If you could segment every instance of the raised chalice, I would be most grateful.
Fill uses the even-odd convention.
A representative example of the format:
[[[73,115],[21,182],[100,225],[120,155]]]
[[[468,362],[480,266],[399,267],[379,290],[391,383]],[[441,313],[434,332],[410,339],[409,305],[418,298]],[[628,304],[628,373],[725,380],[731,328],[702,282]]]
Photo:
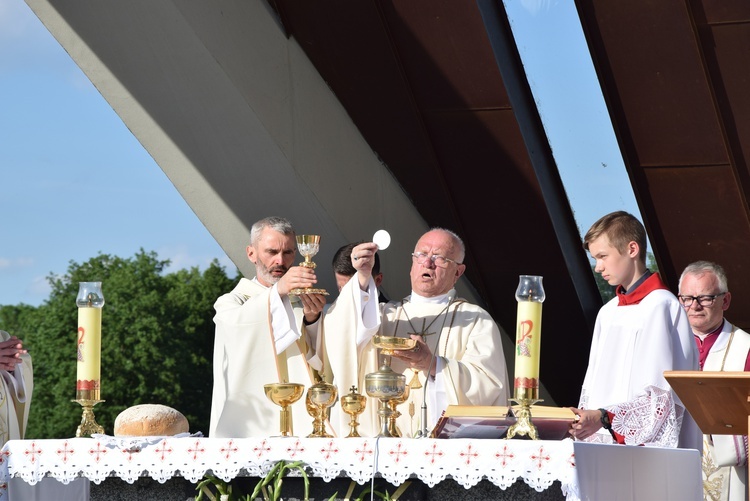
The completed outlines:
[[[322,437],[329,438],[333,436],[325,430],[325,421],[328,413],[328,409],[335,404],[337,396],[337,388],[332,384],[321,381],[308,388],[306,400],[308,413],[314,418],[312,433],[308,435],[308,438],[317,437]]]
[[[352,386],[349,394],[341,397],[341,407],[344,413],[350,416],[350,431],[346,438],[353,438],[361,436],[358,431],[359,422],[357,417],[365,410],[366,404],[366,396],[357,393],[357,386]]]
[[[298,250],[305,260],[298,265],[300,266],[313,269],[316,269],[316,264],[312,261],[312,257],[316,255],[319,251],[320,239],[320,235],[297,235],[296,238]],[[317,294],[328,295],[328,293],[325,289],[319,288],[308,287],[306,288],[294,288],[288,293],[292,295],[309,294]]]
[[[304,385],[296,383],[273,383],[264,385],[264,390],[267,398],[275,404],[281,407],[280,416],[280,432],[282,437],[289,437],[293,436],[291,413],[289,407],[300,399],[304,392]]]

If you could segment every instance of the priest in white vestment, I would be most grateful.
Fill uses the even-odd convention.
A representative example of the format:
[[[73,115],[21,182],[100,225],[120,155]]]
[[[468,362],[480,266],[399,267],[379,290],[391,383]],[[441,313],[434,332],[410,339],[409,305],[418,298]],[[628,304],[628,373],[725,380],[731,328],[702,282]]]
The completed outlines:
[[[724,318],[724,313],[730,306],[731,296],[725,271],[720,265],[707,261],[698,261],[688,265],[681,274],[679,285],[679,299],[685,309],[698,347],[700,368],[705,371],[750,371],[750,334],[733,325]],[[703,459],[702,463],[704,498],[708,501],[744,501],[748,499],[747,476],[748,440],[746,435],[703,435]]]
[[[444,229],[432,229],[419,239],[412,257],[411,279],[412,293],[403,300],[378,304],[378,293],[371,272],[377,246],[373,243],[362,243],[352,250],[352,263],[358,273],[341,289],[339,297],[324,317],[324,345],[333,375],[333,381],[342,396],[353,386],[365,396],[365,376],[379,369],[378,351],[370,341],[375,334],[417,339],[416,349],[395,352],[390,363],[394,371],[405,374],[407,385],[416,379],[420,382],[410,388],[408,400],[397,407],[401,414],[396,423],[402,436],[411,437],[432,429],[447,405],[506,405],[509,394],[506,361],[503,353],[500,329],[485,310],[458,297],[453,287],[465,270],[463,241],[452,232]],[[365,412],[359,416],[359,433],[363,436],[376,436],[381,428],[378,420],[376,399],[369,397]],[[348,433],[348,416],[339,415],[337,420],[340,437]],[[426,395],[426,407],[421,406]]]
[[[16,440],[23,439],[25,435],[29,409],[33,390],[33,370],[31,358],[18,338],[0,330],[0,374],[2,378],[2,387],[0,393],[0,436],[3,444],[9,440]]]
[[[288,295],[292,289],[314,287],[317,280],[313,269],[293,265],[297,246],[293,228],[287,219],[272,217],[256,222],[251,229],[251,242],[247,249],[248,258],[255,264],[257,276],[250,280],[243,277],[233,291],[218,298],[214,306],[216,311],[214,319],[216,326],[213,360],[214,378],[209,437],[231,437],[278,436],[280,432],[280,408],[265,396],[264,385],[278,382],[301,383],[307,388],[325,376],[324,362],[316,357],[317,329],[326,297],[321,294]],[[293,435],[306,436],[312,432],[313,418],[307,413],[304,398],[291,405]]]

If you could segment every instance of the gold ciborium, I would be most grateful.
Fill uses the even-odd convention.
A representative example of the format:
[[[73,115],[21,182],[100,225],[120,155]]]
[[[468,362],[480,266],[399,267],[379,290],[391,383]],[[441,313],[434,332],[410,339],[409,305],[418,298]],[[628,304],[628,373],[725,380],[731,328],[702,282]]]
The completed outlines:
[[[272,383],[264,385],[265,394],[270,401],[281,407],[280,416],[280,432],[282,437],[289,437],[293,435],[291,415],[289,407],[301,398],[304,392],[304,385],[295,383]]]
[[[378,413],[380,424],[380,431],[377,437],[393,437],[389,428],[389,421],[393,412],[388,404],[388,400],[400,398],[405,391],[406,383],[406,379],[404,375],[395,373],[388,365],[382,365],[378,371],[365,375],[366,393],[371,397],[379,399]]]
[[[298,250],[305,260],[298,265],[300,266],[312,269],[316,269],[316,264],[312,261],[312,257],[319,253],[320,235],[297,235],[296,238]],[[288,293],[292,295],[309,294],[319,294],[328,295],[326,289],[309,287],[307,288],[295,288]]]
[[[378,398],[379,402],[378,414],[380,422],[380,432],[376,437],[390,437],[399,436],[392,434],[389,425],[392,416],[395,412],[389,404],[389,400],[400,399],[406,391],[405,375],[394,372],[390,367],[391,357],[394,351],[413,349],[416,344],[415,340],[408,338],[375,335],[372,339],[373,344],[381,350],[381,354],[384,356],[382,364],[378,370],[365,376],[366,393],[371,397]]]
[[[313,425],[313,431],[307,438],[318,437],[324,437],[329,438],[333,436],[325,431],[325,423],[328,413],[328,409],[334,405],[337,397],[337,387],[331,384],[322,381],[313,385],[308,389],[306,398],[307,410],[310,415],[314,418]]]
[[[359,423],[357,417],[365,410],[367,398],[357,392],[357,386],[352,386],[348,395],[341,397],[341,407],[343,411],[350,416],[350,432],[346,438],[353,438],[361,436],[358,431],[358,427]]]

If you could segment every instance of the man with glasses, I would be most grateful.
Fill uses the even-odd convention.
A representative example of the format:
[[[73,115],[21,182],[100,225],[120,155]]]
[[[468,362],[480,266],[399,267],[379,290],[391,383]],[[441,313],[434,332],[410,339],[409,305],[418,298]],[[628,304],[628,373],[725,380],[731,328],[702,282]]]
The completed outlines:
[[[698,356],[684,310],[657,273],[651,273],[646,266],[646,232],[641,222],[627,212],[619,211],[605,215],[592,225],[584,237],[584,246],[595,261],[595,271],[616,288],[616,296],[602,307],[597,316],[590,351],[589,363],[584,380],[578,409],[573,409],[580,419],[571,426],[571,434],[578,439],[594,442],[666,447],[701,448],[701,431],[664,377],[664,370],[698,370]]]
[[[750,371],[750,334],[734,326],[724,318],[724,313],[730,306],[731,298],[724,269],[718,264],[706,261],[698,261],[687,265],[680,278],[678,298],[685,309],[698,347],[701,371]],[[746,500],[748,492],[746,487],[747,475],[747,436],[704,435],[703,466],[705,500]]]
[[[454,232],[440,228],[435,228],[422,235],[409,258],[412,264],[410,273],[412,293],[402,300],[378,304],[378,292],[371,274],[378,246],[370,241],[353,247],[350,260],[358,275],[343,286],[337,299],[324,318],[326,357],[330,362],[335,384],[341,391],[355,385],[364,394],[365,375],[379,370],[378,351],[371,342],[374,334],[416,339],[416,346],[413,350],[395,351],[390,365],[394,371],[404,373],[411,388],[397,424],[403,436],[412,436],[432,428],[447,405],[507,405],[508,381],[500,330],[489,314],[483,309],[457,296],[454,286],[466,269],[464,243]],[[359,431],[364,436],[375,436],[378,431],[377,405],[369,401],[360,419]],[[348,425],[345,421],[338,426],[344,435]]]

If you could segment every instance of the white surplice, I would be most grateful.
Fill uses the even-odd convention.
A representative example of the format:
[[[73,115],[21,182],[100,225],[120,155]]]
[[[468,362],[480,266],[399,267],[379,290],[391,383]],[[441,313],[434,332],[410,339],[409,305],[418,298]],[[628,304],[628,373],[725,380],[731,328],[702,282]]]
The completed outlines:
[[[699,370],[698,355],[685,311],[672,293],[666,290],[652,290],[637,304],[620,306],[617,296],[602,307],[597,317],[590,351],[589,364],[584,380],[579,407],[586,409],[604,408],[615,413],[612,429],[624,437],[627,445],[648,445],[702,449],[701,432],[664,377],[664,371],[679,370]],[[603,428],[587,440],[608,443],[614,442],[608,431]]]

